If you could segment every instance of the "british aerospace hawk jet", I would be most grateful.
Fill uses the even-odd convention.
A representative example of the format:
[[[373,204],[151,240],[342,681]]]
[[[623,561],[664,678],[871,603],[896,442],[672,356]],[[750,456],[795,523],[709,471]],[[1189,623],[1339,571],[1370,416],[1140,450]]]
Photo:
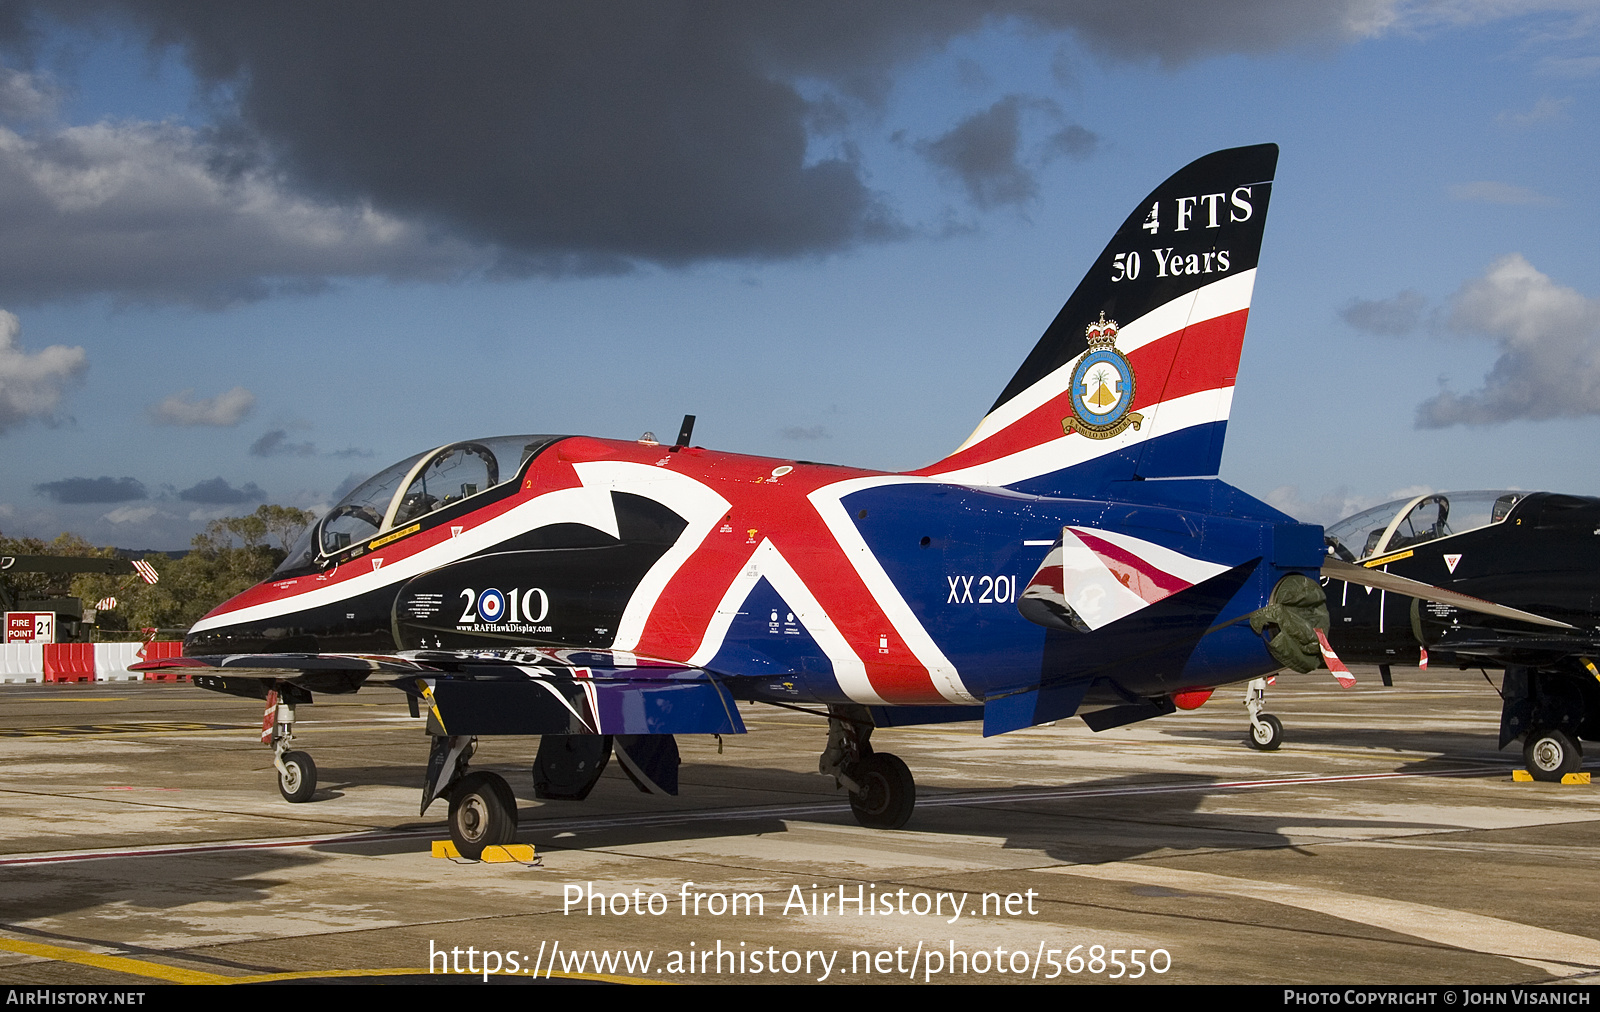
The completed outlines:
[[[190,630],[183,657],[146,665],[187,669],[202,687],[264,699],[282,794],[292,802],[312,798],[315,763],[291,746],[295,711],[315,697],[383,683],[407,693],[432,738],[421,808],[447,798],[452,837],[464,855],[512,838],[516,799],[503,777],[469,768],[479,742],[496,735],[543,735],[532,772],[538,798],[584,798],[612,753],[641,790],[677,793],[677,735],[743,733],[739,701],[813,710],[830,718],[819,769],[848,791],[856,818],[867,827],[900,828],[912,814],[916,787],[905,762],[873,746],[875,729],[980,719],[988,736],[1078,715],[1097,731],[1200,705],[1217,686],[1320,661],[1315,625],[1323,627],[1323,534],[1216,479],[1278,156],[1274,144],[1219,151],[1189,164],[1139,201],[967,441],[938,463],[903,473],[719,452],[691,444],[691,418],[672,443],[533,434],[465,440],[422,451],[377,473],[316,522],[270,579],[218,607]]]
[[[1330,558],[1358,571],[1348,582],[1325,569],[1332,645],[1343,659],[1378,664],[1387,685],[1392,663],[1422,663],[1503,670],[1500,748],[1521,737],[1530,774],[1536,779],[1556,782],[1582,765],[1581,739],[1600,740],[1600,572],[1600,499],[1544,492],[1493,490],[1425,494],[1376,506],[1330,526],[1325,534]],[[1410,587],[1374,582],[1372,576],[1405,578]],[[1439,595],[1453,593],[1479,599],[1475,605]],[[1484,608],[1485,599],[1503,607]]]

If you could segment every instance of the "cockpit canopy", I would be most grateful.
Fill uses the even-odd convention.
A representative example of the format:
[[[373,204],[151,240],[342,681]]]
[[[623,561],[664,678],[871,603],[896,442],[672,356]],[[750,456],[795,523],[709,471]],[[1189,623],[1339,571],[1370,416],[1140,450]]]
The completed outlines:
[[[1324,531],[1329,553],[1349,562],[1355,562],[1501,522],[1528,493],[1514,490],[1478,490],[1461,492],[1430,493],[1377,506],[1340,521]]]
[[[283,576],[325,563],[378,535],[416,523],[425,523],[431,515],[481,495],[486,504],[494,491],[504,494],[512,489],[528,461],[560,437],[545,435],[517,435],[456,442],[405,458],[358,485],[303,535],[273,576]]]

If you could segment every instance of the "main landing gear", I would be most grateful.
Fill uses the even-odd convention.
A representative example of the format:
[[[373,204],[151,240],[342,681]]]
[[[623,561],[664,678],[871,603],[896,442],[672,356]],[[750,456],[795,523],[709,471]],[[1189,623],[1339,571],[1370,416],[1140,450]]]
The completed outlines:
[[[469,772],[468,765],[476,750],[476,737],[434,735],[432,740],[419,815],[424,813],[435,799],[448,799],[448,826],[452,842],[461,857],[478,860],[487,847],[513,843],[518,825],[517,799],[507,781],[497,774],[485,771]]]
[[[1513,665],[1506,667],[1501,689],[1503,702],[1499,744],[1502,748],[1521,737],[1527,770],[1535,781],[1560,782],[1566,774],[1579,772],[1584,762],[1580,738],[1600,741],[1600,676],[1587,658],[1577,658],[1584,666],[1569,662],[1564,668],[1542,669]]]
[[[900,829],[908,822],[915,805],[915,781],[907,765],[893,754],[873,751],[869,738],[874,728],[866,708],[856,706],[835,706],[830,708],[828,744],[819,761],[819,773],[834,777],[836,784],[849,790],[852,813],[861,826],[874,829]]]
[[[1575,738],[1558,729],[1528,732],[1524,746],[1524,758],[1531,776],[1538,781],[1559,783],[1566,774],[1579,772],[1583,759],[1581,747]]]
[[[1266,678],[1255,678],[1248,683],[1244,704],[1249,714],[1250,722],[1245,738],[1246,743],[1250,748],[1260,751],[1275,751],[1282,744],[1283,728],[1281,721],[1272,714],[1265,712],[1265,693],[1267,682]]]
[[[508,783],[499,775],[488,772],[474,772],[463,777],[451,787],[448,822],[452,840],[462,857],[477,860],[486,847],[513,843],[518,822],[518,811],[515,797]]]

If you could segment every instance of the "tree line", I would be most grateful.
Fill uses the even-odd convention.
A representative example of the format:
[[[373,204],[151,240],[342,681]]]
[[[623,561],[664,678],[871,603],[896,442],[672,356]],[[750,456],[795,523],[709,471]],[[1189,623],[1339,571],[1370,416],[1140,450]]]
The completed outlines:
[[[262,505],[251,515],[214,520],[192,540],[190,550],[176,558],[160,552],[144,556],[159,573],[159,582],[150,585],[138,576],[126,577],[97,574],[57,574],[23,573],[5,577],[19,598],[79,597],[88,609],[104,599],[115,597],[117,607],[97,613],[98,640],[139,639],[141,628],[186,629],[217,605],[267,578],[287,556],[288,551],[317,517],[310,511],[279,505]],[[94,545],[76,534],[63,533],[53,540],[0,537],[0,555],[55,555],[85,557],[117,557],[118,549]]]

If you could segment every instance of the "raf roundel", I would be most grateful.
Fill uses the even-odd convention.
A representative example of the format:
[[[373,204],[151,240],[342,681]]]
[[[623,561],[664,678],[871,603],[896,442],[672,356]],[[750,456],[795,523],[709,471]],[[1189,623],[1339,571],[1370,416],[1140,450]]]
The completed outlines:
[[[478,603],[478,611],[480,616],[485,622],[492,623],[497,622],[504,616],[505,604],[503,595],[496,589],[487,589],[480,595]]]
[[[1106,320],[1103,310],[1098,319],[1085,328],[1089,346],[1073,371],[1069,399],[1072,416],[1062,420],[1063,430],[1069,435],[1076,431],[1092,439],[1105,439],[1116,435],[1131,425],[1137,430],[1144,420],[1141,414],[1129,411],[1134,399],[1136,380],[1131,363],[1114,345],[1118,327],[1116,321]]]

